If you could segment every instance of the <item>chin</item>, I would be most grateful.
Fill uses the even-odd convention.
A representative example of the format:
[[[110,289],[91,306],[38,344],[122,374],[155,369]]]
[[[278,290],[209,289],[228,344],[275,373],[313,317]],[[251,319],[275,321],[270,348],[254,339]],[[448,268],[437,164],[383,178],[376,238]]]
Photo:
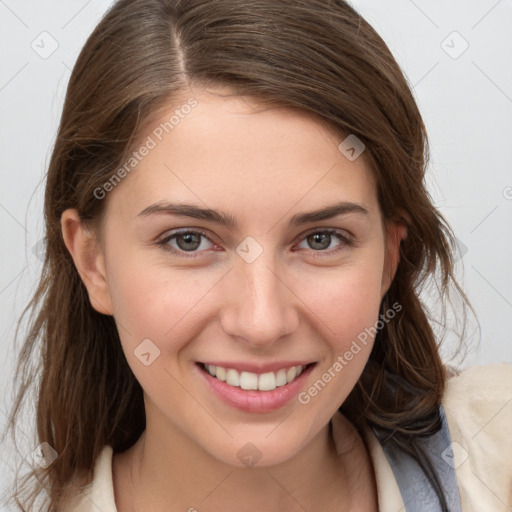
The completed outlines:
[[[228,437],[224,440],[213,446],[203,446],[210,454],[214,458],[225,463],[225,464],[239,468],[261,468],[274,466],[284,463],[296,455],[303,445],[305,440],[295,436],[291,436],[285,431],[278,433],[269,434],[267,430],[265,434],[252,436],[248,435],[240,436],[233,438]]]

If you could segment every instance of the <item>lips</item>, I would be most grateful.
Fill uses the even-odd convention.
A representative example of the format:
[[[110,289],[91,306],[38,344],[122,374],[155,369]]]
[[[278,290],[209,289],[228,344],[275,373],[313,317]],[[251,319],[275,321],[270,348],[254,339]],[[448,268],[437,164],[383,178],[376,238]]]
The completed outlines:
[[[196,364],[200,378],[207,386],[210,391],[223,402],[245,412],[256,412],[260,413],[269,412],[279,409],[296,396],[305,385],[306,380],[317,363],[298,364],[287,366],[287,361],[265,366],[265,370],[272,366],[274,370],[257,373],[243,370],[249,366],[254,369],[254,365],[232,363],[228,363],[223,366],[219,364],[201,363]],[[229,367],[229,365],[239,367],[235,368]]]

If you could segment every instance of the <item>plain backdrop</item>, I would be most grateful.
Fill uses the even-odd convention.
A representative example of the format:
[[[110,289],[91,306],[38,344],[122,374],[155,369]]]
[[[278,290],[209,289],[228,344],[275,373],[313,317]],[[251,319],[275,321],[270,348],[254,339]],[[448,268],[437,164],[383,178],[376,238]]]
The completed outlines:
[[[456,360],[461,367],[499,362],[512,362],[512,68],[512,2],[508,0],[386,0],[353,0],[353,4],[383,37],[407,76],[427,127],[431,148],[431,160],[428,177],[429,190],[436,205],[450,223],[458,239],[458,276],[476,311],[481,326],[479,346],[474,341],[464,361]],[[1,378],[0,423],[4,423],[10,404],[10,384],[14,364],[13,341],[15,323],[35,286],[41,267],[38,242],[43,238],[42,205],[45,173],[58,124],[66,86],[76,58],[84,42],[111,2],[104,0],[0,0],[0,39],[1,47],[0,100],[1,129],[0,144],[0,341],[3,354]],[[12,447],[7,440],[0,469],[0,486],[9,483]],[[445,354],[447,359],[457,339],[455,329],[447,334]],[[27,434],[27,457],[30,453],[30,418],[25,425],[17,425],[22,434]]]

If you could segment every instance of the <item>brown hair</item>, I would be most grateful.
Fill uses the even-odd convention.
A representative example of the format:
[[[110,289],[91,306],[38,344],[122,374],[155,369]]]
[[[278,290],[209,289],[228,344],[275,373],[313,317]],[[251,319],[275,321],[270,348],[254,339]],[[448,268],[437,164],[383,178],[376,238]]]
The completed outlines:
[[[445,305],[452,283],[463,299],[464,313],[469,302],[454,277],[452,252],[456,246],[451,228],[433,205],[424,181],[428,158],[428,144],[424,124],[405,77],[383,40],[353,8],[342,0],[183,0],[119,0],[111,7],[83,47],[70,78],[60,125],[48,172],[45,197],[46,252],[40,283],[22,318],[31,310],[29,329],[18,361],[17,394],[11,418],[12,430],[31,389],[37,385],[37,437],[54,448],[59,456],[50,467],[31,471],[13,497],[21,510],[30,510],[29,500],[44,486],[49,496],[48,510],[53,508],[76,473],[91,476],[94,460],[107,443],[117,452],[127,449],[138,439],[146,426],[142,391],[126,362],[113,318],[95,312],[63,240],[59,218],[66,208],[77,208],[82,220],[98,227],[105,203],[95,197],[94,190],[104,184],[126,160],[149,117],[192,84],[202,86],[227,86],[235,95],[247,95],[269,104],[301,109],[326,122],[342,136],[354,133],[364,144],[366,161],[376,180],[383,219],[392,219],[403,211],[409,235],[402,242],[397,273],[381,304],[382,313],[398,302],[403,308],[400,315],[378,331],[370,358],[356,386],[340,410],[359,426],[364,422],[392,433],[391,440],[418,459],[437,491],[443,511],[448,509],[440,485],[430,471],[428,456],[415,448],[415,438],[436,432],[440,427],[439,407],[445,383],[445,373],[429,315],[418,294],[428,278],[438,278],[440,302]]]

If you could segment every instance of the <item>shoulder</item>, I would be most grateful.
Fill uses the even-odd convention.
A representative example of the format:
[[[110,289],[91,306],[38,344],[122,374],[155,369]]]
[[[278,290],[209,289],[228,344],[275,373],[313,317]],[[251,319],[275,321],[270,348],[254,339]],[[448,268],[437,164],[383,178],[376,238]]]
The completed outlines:
[[[489,394],[496,397],[496,392],[501,393],[510,393],[510,386],[512,382],[512,364],[506,363],[497,363],[484,366],[476,366],[463,370],[457,370],[452,367],[448,368],[448,375],[446,393],[446,397],[457,388],[472,389],[477,394]]]
[[[499,438],[508,443],[512,442],[512,438],[508,439],[512,417],[512,364],[503,363],[484,366],[472,367],[462,371],[447,380],[442,403],[446,414],[452,437],[474,439],[479,436],[481,440],[486,434],[495,439]]]
[[[97,512],[98,508],[103,512],[116,512],[114,499],[112,477],[112,460],[113,452],[112,447],[106,445],[102,450],[96,459],[93,471],[86,474],[84,473],[72,479],[62,497],[56,507],[56,512]]]
[[[446,462],[456,470],[462,504],[471,503],[475,510],[485,510],[492,504],[494,510],[508,510],[508,506],[512,505],[512,439],[510,432],[512,421],[512,365],[503,363],[469,368],[448,378],[442,403],[445,412],[452,444],[442,453]]]
[[[511,419],[512,409],[512,364],[501,363],[485,366],[476,366],[458,372],[447,379],[445,391],[442,402],[447,416],[450,415],[452,420],[458,424],[464,424],[478,430],[488,427],[495,430],[505,419]]]

